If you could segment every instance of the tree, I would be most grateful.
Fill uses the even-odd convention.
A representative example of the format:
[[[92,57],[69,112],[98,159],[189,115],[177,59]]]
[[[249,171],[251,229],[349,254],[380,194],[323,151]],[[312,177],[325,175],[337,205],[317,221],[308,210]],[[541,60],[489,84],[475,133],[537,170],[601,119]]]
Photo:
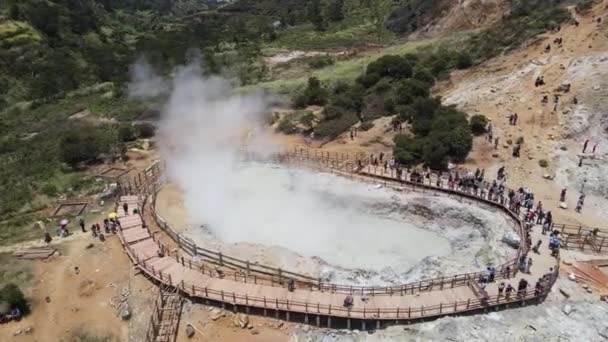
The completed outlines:
[[[440,141],[428,138],[430,139],[427,139],[423,149],[422,157],[425,165],[432,169],[437,170],[443,170],[447,168],[447,153],[448,151],[445,145]]]
[[[18,286],[12,283],[7,283],[0,291],[0,303],[3,302],[7,303],[10,309],[18,308],[23,315],[30,313],[29,304],[25,297],[23,293]]]
[[[320,0],[312,0],[309,4],[307,9],[308,15],[308,20],[314,24],[315,30],[320,31],[325,31],[325,25],[322,14]]]
[[[321,85],[319,80],[314,77],[310,77],[308,81],[307,87],[304,92],[297,96],[294,101],[294,106],[298,108],[302,108],[308,105],[318,105],[323,106],[327,101],[327,94],[325,89]]]
[[[96,159],[100,154],[107,151],[109,149],[104,148],[102,140],[97,133],[94,128],[88,129],[84,127],[79,127],[65,133],[65,134],[61,140],[59,147],[62,161],[73,167],[77,166],[79,163]]]
[[[366,74],[376,74],[382,77],[391,77],[397,79],[408,78],[412,76],[412,68],[408,60],[400,56],[394,55],[386,55],[381,57],[377,60],[373,62],[368,65],[366,70]]]
[[[344,18],[343,8],[344,6],[344,0],[331,0],[328,7],[328,19],[333,22],[337,22],[343,20]]]
[[[479,115],[473,115],[470,120],[470,126],[471,132],[475,135],[480,135],[486,132],[486,127],[488,123],[488,122],[487,118],[483,115],[477,114]]]
[[[366,7],[370,9],[370,15],[372,19],[372,23],[376,26],[377,30],[380,31],[384,30],[385,24],[386,21],[394,8],[395,0],[365,0]]]
[[[419,97],[426,98],[430,95],[430,85],[426,83],[412,78],[409,78],[402,81],[397,89],[398,103],[406,105],[413,103],[414,99]]]

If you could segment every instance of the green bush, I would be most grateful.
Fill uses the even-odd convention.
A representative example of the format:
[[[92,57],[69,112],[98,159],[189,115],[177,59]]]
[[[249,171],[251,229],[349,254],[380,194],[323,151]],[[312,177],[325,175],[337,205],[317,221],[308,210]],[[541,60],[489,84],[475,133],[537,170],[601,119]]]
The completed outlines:
[[[480,135],[485,133],[488,122],[487,118],[483,115],[473,115],[470,120],[470,122],[471,132],[475,135]]]
[[[100,138],[94,134],[95,130],[88,132],[84,129],[76,129],[71,132],[68,132],[61,140],[59,147],[62,161],[73,167],[82,162],[93,160],[97,158],[102,153],[107,151]]]
[[[20,310],[23,315],[29,314],[30,310],[29,304],[24,295],[17,285],[10,283],[4,286],[0,291],[0,303],[7,303],[10,309],[17,308]]]
[[[307,58],[306,63],[307,61],[308,66],[314,69],[320,69],[334,64],[335,63],[335,59],[333,57],[329,56],[313,56],[315,57],[311,57]]]
[[[57,187],[53,184],[51,183],[48,183],[44,184],[41,190],[43,194],[44,194],[47,196],[52,197],[56,195],[58,191]]]
[[[278,127],[277,125],[277,130],[285,134],[292,134],[296,132],[296,126],[287,118],[283,118],[279,123]]]
[[[335,117],[331,119],[322,121],[315,127],[314,131],[317,136],[330,138],[332,139],[337,137],[358,122],[358,118],[354,113],[348,112],[343,112],[339,117]]]
[[[374,127],[374,125],[372,121],[365,121],[361,123],[358,128],[362,131],[367,131],[372,128]]]
[[[404,105],[412,104],[416,98],[420,97],[425,98],[429,96],[430,92],[430,84],[414,79],[409,78],[400,82],[397,91],[397,103]]]
[[[312,112],[306,112],[306,114],[302,115],[299,120],[300,124],[308,128],[312,128],[314,121],[316,117],[315,116]]]
[[[156,129],[154,125],[150,123],[140,123],[135,126],[135,130],[137,131],[137,137],[145,139],[150,138],[154,136],[156,132]]]
[[[593,6],[595,2],[595,0],[583,0],[576,4],[575,9],[577,13],[584,13],[590,10]]]
[[[317,105],[322,106],[327,103],[327,94],[326,90],[322,87],[319,80],[315,77],[311,77],[308,81],[307,88],[300,94],[298,94],[294,100],[294,106],[297,108],[303,108],[309,105]]]
[[[135,140],[136,139],[135,132],[134,128],[130,125],[126,124],[125,125],[121,125],[118,130],[118,134],[120,141],[125,142],[130,142]]]
[[[412,67],[407,59],[403,57],[395,55],[384,55],[377,60],[373,62],[368,65],[366,70],[366,74],[376,74],[381,77],[389,77],[397,79],[408,78],[412,76]]]

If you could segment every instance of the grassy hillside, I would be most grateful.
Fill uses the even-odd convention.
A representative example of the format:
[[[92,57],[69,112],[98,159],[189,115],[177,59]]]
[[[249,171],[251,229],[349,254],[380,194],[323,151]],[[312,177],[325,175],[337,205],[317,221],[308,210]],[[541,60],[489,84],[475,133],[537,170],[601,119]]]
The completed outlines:
[[[169,73],[175,65],[186,62],[191,49],[198,49],[207,72],[213,73],[229,67],[241,79],[245,91],[259,87],[291,96],[300,94],[307,86],[311,76],[321,81],[321,87],[330,90],[348,85],[356,102],[373,97],[375,106],[369,108],[342,103],[346,96],[332,97],[334,109],[342,105],[351,107],[332,111],[332,121],[322,125],[328,135],[334,135],[354,123],[362,110],[368,118],[388,114],[400,109],[384,110],[399,102],[396,93],[409,88],[385,75],[361,92],[355,84],[360,77],[376,77],[375,73],[367,73],[368,65],[387,55],[415,54],[423,60],[413,64],[415,75],[431,84],[435,77],[444,77],[463,58],[467,65],[481,62],[515,46],[566,19],[568,14],[557,6],[529,7],[529,2],[496,27],[477,33],[456,33],[440,39],[404,42],[403,37],[385,30],[387,20],[398,4],[391,0],[245,0],[214,10],[214,2],[177,2],[166,0],[127,1],[109,0],[10,0],[0,5],[0,173],[0,240],[4,242],[31,238],[26,228],[57,196],[95,193],[101,185],[80,171],[85,162],[101,155],[119,156],[138,132],[132,132],[130,121],[156,104],[129,100],[124,93],[129,67],[142,54],[161,72]],[[305,63],[286,67],[289,71],[284,73],[269,70],[262,60],[264,56],[281,50],[336,50],[378,43],[374,49],[354,57],[315,66]],[[70,120],[71,115],[85,111],[89,113],[86,120]],[[415,116],[403,114],[404,120]]]

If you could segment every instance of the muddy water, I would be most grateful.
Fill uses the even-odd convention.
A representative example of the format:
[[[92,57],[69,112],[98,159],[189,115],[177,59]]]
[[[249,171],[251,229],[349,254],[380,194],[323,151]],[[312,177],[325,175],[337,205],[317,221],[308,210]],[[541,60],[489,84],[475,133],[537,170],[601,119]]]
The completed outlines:
[[[230,184],[223,195],[223,201],[228,199],[230,206],[228,213],[211,212],[186,200],[186,208],[200,214],[208,225],[209,232],[217,239],[229,244],[247,243],[284,248],[305,257],[316,257],[333,266],[348,269],[380,270],[387,267],[402,271],[409,269],[428,256],[443,256],[450,253],[450,242],[434,232],[417,227],[414,221],[383,218],[376,214],[373,208],[384,202],[389,203],[395,200],[393,193],[364,184],[328,174],[259,165],[249,165],[234,172]]]

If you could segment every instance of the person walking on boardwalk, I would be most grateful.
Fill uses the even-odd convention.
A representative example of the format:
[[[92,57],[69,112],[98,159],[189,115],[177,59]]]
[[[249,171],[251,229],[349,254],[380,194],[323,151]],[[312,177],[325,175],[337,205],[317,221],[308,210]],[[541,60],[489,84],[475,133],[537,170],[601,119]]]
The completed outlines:
[[[566,195],[567,189],[566,190],[565,188],[561,190],[560,197],[560,202],[565,202]]]
[[[507,284],[507,286],[505,290],[505,296],[506,300],[510,300],[511,293],[515,290],[514,289],[511,284]]]
[[[542,243],[542,240],[539,239],[533,248],[533,252],[537,254],[540,254],[539,249]]]
[[[125,215],[128,215],[128,211],[129,207],[128,208],[128,203],[125,202],[123,205],[123,208]]]
[[[518,285],[518,289],[517,294],[519,298],[524,298],[526,294],[526,291],[528,286],[528,282],[526,279],[522,278],[519,282]]]
[[[534,293],[536,297],[540,296],[540,295],[543,291],[543,287],[542,280],[543,279],[539,278],[535,285],[535,291]]]
[[[584,142],[583,146],[582,153],[585,153],[589,143],[589,139],[586,139]]]
[[[499,284],[498,291],[498,295],[499,297],[503,295],[505,287],[506,286],[504,282],[502,282]]]
[[[86,232],[85,225],[85,223],[84,218],[80,218],[79,220],[79,224],[83,233]]]

